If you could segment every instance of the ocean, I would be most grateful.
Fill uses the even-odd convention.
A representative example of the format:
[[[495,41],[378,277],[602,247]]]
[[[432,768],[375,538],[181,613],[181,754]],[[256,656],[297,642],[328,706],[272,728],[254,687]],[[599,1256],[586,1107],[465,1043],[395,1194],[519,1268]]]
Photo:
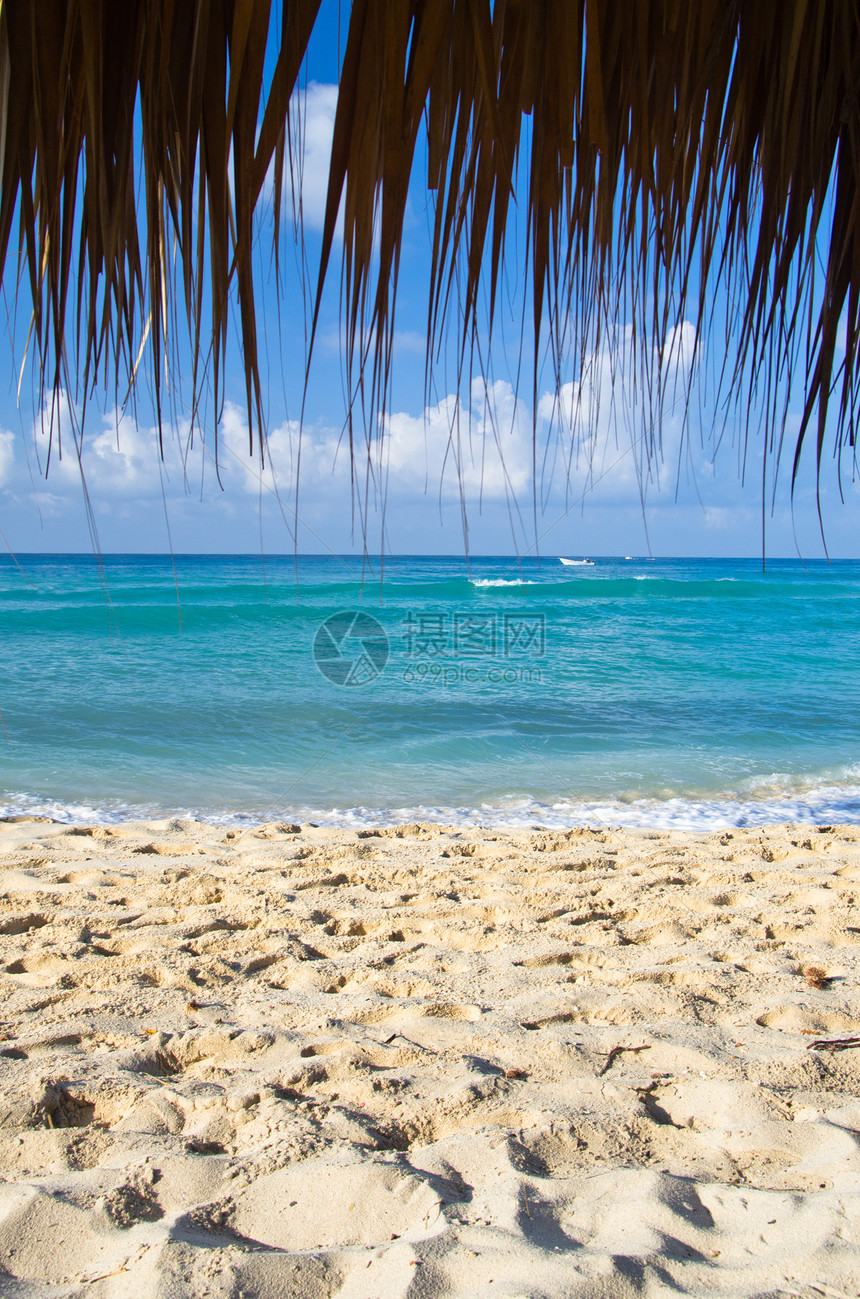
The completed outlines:
[[[578,824],[697,829],[791,821],[860,822],[860,561],[790,561],[702,560],[593,557],[594,564],[562,565],[558,559],[392,557],[383,566],[349,556],[177,556],[22,555],[0,559],[0,814],[41,813],[69,823],[188,815],[225,823],[297,820],[344,826],[426,820],[459,824],[560,827]]]

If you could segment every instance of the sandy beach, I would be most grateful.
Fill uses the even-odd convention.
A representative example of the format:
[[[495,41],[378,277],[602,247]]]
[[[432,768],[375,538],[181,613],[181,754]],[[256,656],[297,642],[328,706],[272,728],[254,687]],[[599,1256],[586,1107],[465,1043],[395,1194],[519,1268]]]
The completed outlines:
[[[245,1296],[624,1296],[628,1295],[855,1296],[860,1290],[860,1058],[858,990],[860,827],[790,826],[702,835],[681,832],[447,830],[423,824],[353,832],[277,823],[245,831],[184,821],[73,828],[32,818],[0,825],[0,1268],[0,1294],[20,1297]]]

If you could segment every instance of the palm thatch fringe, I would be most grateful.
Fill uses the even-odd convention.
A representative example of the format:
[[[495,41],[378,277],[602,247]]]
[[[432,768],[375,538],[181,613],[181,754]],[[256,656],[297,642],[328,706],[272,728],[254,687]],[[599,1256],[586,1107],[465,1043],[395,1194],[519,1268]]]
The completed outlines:
[[[407,195],[422,132],[426,127],[429,189],[436,192],[426,334],[428,369],[452,324],[465,360],[476,343],[481,289],[495,315],[517,178],[526,168],[528,245],[536,357],[543,334],[558,365],[565,346],[582,352],[626,313],[642,357],[662,358],[675,325],[689,313],[701,335],[713,328],[716,288],[724,288],[731,348],[724,390],[743,384],[764,393],[774,412],[794,369],[804,376],[804,411],[795,453],[811,432],[820,464],[831,397],[836,394],[835,451],[855,444],[860,261],[860,0],[353,0],[341,75],[316,307],[332,259],[339,208],[344,208],[343,279],[348,360],[377,408],[385,402]],[[159,410],[161,363],[176,296],[183,302],[194,354],[193,394],[205,369],[221,392],[229,302],[234,293],[240,310],[249,427],[262,421],[251,251],[252,218],[271,167],[278,197],[289,154],[288,107],[318,13],[319,0],[244,0],[0,0],[0,255],[3,268],[17,215],[42,383],[54,387],[68,380],[67,342],[76,345],[75,366],[84,392],[100,373],[130,384],[147,334]],[[266,48],[278,41],[274,73],[267,75]]]

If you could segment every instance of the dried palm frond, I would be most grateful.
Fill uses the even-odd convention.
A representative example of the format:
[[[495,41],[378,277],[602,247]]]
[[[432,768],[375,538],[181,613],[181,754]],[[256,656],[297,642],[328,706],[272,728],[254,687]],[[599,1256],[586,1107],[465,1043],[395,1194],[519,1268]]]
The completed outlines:
[[[723,374],[724,390],[760,392],[776,416],[796,370],[802,373],[804,403],[793,466],[810,431],[821,463],[831,396],[835,392],[834,451],[854,446],[860,266],[860,0],[353,0],[341,74],[316,308],[331,261],[339,209],[344,209],[343,280],[351,390],[368,394],[371,412],[385,404],[406,204],[422,131],[426,130],[428,186],[435,194],[427,324],[427,373],[450,326],[457,332],[461,365],[479,340],[479,300],[485,287],[491,324],[497,308],[512,206],[524,167],[536,383],[540,338],[548,338],[557,370],[566,347],[581,356],[624,317],[632,328],[643,383],[659,404],[665,351],[686,311],[702,336],[712,329],[719,287],[731,344]],[[143,334],[149,330],[156,390],[171,309],[174,239],[195,359],[211,353],[215,393],[220,392],[229,298],[234,290],[240,307],[249,425],[261,424],[250,222],[272,160],[280,196],[289,101],[316,17],[319,0],[282,0],[275,74],[264,74],[267,41],[272,41],[271,0],[38,0],[0,0],[0,255],[5,259],[16,211],[34,311],[33,330],[43,382],[59,384],[72,329],[84,390],[101,367],[132,378]],[[779,457],[782,437],[771,430],[769,442]],[[140,168],[143,206],[134,186]]]
[[[806,982],[809,986],[817,990],[822,990],[828,987],[831,981],[825,969],[819,966],[813,965],[802,967],[801,971]]]
[[[186,316],[193,343],[195,392],[198,358],[209,354],[217,403],[232,284],[239,300],[249,421],[261,420],[251,253],[251,218],[272,159],[283,170],[287,109],[320,0],[282,0],[280,52],[263,98],[264,62],[269,35],[271,0],[47,0],[0,0],[0,255],[4,265],[17,210],[20,256],[26,259],[33,310],[33,335],[43,382],[59,386],[69,367],[65,343],[73,322],[83,393],[101,369],[114,371],[117,383],[134,378],[141,336],[151,339],[156,400],[160,420],[161,367],[167,352],[165,336],[172,313],[174,240],[181,272]],[[209,320],[203,321],[207,269]]]
[[[346,217],[344,254],[349,355],[366,356],[358,333],[374,341],[374,392],[384,391],[407,186],[422,113],[427,121],[430,188],[436,191],[427,340],[429,365],[454,302],[462,350],[478,333],[478,287],[487,286],[492,322],[526,116],[530,117],[527,202],[535,348],[548,327],[557,366],[565,344],[582,357],[627,313],[646,381],[656,388],[675,326],[691,311],[698,336],[708,330],[718,286],[723,286],[736,346],[723,377],[727,390],[765,388],[774,418],[796,366],[805,376],[804,404],[793,469],[810,426],[815,428],[817,459],[821,462],[832,383],[839,382],[835,447],[854,446],[860,266],[860,9],[854,0],[728,0],[599,2],[595,0],[440,0],[401,6],[381,0],[357,0],[353,6],[337,114],[322,269],[326,269],[342,194]],[[378,271],[374,272],[373,218],[379,214]],[[824,274],[816,279],[816,259],[824,254]]]

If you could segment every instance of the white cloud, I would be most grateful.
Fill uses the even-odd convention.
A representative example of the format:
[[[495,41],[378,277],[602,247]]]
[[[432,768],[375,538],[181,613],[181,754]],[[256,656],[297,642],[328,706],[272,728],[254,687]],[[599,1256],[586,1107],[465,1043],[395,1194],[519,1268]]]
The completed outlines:
[[[297,219],[300,211],[305,228],[321,232],[324,225],[338,87],[331,84],[311,82],[306,88],[295,93],[291,102],[291,131],[294,178],[292,179],[288,157],[284,169],[283,192],[284,210]],[[274,166],[267,173],[262,196],[264,202],[271,203],[274,192]],[[343,223],[341,208],[335,235],[342,239]]]
[[[158,465],[159,451],[156,431],[152,429],[140,429],[131,419],[123,418],[116,425],[108,427],[87,441],[84,454],[84,470],[89,486],[112,495],[133,496],[149,492],[158,487],[159,478]]]
[[[468,498],[503,499],[516,495],[528,486],[531,474],[531,430],[523,402],[517,397],[509,383],[501,380],[487,386],[481,379],[472,382],[470,407],[466,408],[451,394],[416,418],[404,412],[391,414],[385,421],[382,462],[387,470],[389,489],[457,496],[462,491]]]
[[[487,387],[478,379],[472,384],[470,404],[464,407],[453,394],[415,416],[402,411],[387,415],[370,440],[357,428],[351,467],[348,435],[343,431],[322,425],[302,428],[291,420],[267,432],[263,469],[258,454],[249,457],[246,416],[240,407],[226,402],[219,432],[219,457],[224,485],[235,483],[251,495],[276,491],[283,497],[294,491],[298,474],[301,499],[348,503],[353,479],[357,494],[373,507],[385,498],[391,501],[421,497],[457,499],[462,491],[468,499],[505,500],[528,489],[531,473],[531,422],[508,382],[499,381]]]
[[[277,489],[282,495],[294,489],[298,474],[301,497],[348,501],[352,479],[358,494],[373,506],[383,500],[422,497],[456,499],[462,490],[468,499],[507,499],[527,489],[531,471],[531,432],[524,406],[507,382],[499,381],[487,387],[478,379],[473,383],[468,408],[450,394],[417,416],[404,412],[389,413],[369,440],[357,429],[351,467],[348,436],[342,430],[312,426],[301,429],[291,420],[267,433],[265,467],[261,470],[259,456],[248,457],[247,423],[241,408],[227,403],[219,433],[225,481],[237,476],[244,490],[253,493]]]
[[[427,348],[426,339],[424,335],[414,330],[394,330],[393,353],[395,357],[400,353],[410,353],[416,355],[424,356]]]
[[[311,83],[303,97],[301,124],[302,140],[301,181],[300,196],[302,216],[307,226],[321,231],[324,224],[335,115],[339,88],[335,85]]]
[[[74,431],[80,429],[80,411],[63,388],[56,392],[46,396],[43,406],[35,414],[30,435],[30,442],[34,453],[31,463],[34,477],[41,477],[46,483],[47,495],[55,496],[72,483],[80,483],[80,472]]]
[[[163,460],[156,429],[138,426],[130,417],[110,411],[99,417],[90,406],[83,443],[83,469],[91,496],[114,503],[191,495],[223,498],[221,485],[228,495],[278,496],[288,504],[299,482],[299,507],[315,502],[333,509],[349,509],[357,497],[363,513],[388,504],[419,499],[529,505],[531,499],[537,438],[537,496],[542,509],[552,509],[600,486],[600,498],[638,502],[643,486],[667,486],[677,472],[682,422],[672,416],[663,423],[663,465],[650,466],[643,434],[644,406],[631,395],[629,331],[613,350],[602,348],[586,360],[579,378],[564,385],[559,394],[542,394],[536,429],[529,410],[508,381],[473,380],[467,402],[450,393],[418,413],[391,411],[368,435],[358,426],[351,461],[349,441],[342,429],[285,422],[267,433],[263,463],[257,449],[250,455],[246,413],[240,405],[225,403],[216,446],[213,433],[196,429],[192,445],[188,421],[164,429]],[[44,472],[50,438],[53,445],[46,489],[55,495],[81,489],[75,432],[80,436],[80,411],[62,391],[33,422],[34,461]],[[665,343],[664,370],[685,379],[693,360],[693,329],[685,321]],[[12,465],[11,437],[4,435],[0,445],[0,482],[9,477]]]
[[[736,503],[729,506],[707,505],[701,511],[702,524],[706,529],[729,532],[741,529],[743,525],[750,523],[758,524],[760,519],[758,512],[748,507],[744,507]]]
[[[482,510],[530,514],[533,492],[545,524],[583,500],[640,516],[643,497],[653,500],[657,488],[671,502],[679,476],[713,482],[712,454],[690,448],[688,473],[681,411],[666,413],[662,433],[662,460],[648,461],[646,407],[631,382],[631,341],[629,333],[587,358],[577,379],[540,398],[536,420],[509,382],[474,380],[466,398],[450,393],[418,412],[392,411],[368,433],[357,425],[352,458],[347,435],[341,428],[286,421],[268,431],[262,463],[257,443],[251,454],[244,406],[226,402],[218,432],[216,476],[213,432],[197,428],[191,445],[188,421],[164,429],[163,461],[155,428],[138,427],[130,417],[88,409],[82,465],[94,507],[119,519],[122,509],[161,506],[162,490],[173,509],[186,497],[197,510],[200,498],[220,515],[233,511],[243,516],[257,497],[268,512],[277,494],[290,527],[294,510],[311,517],[371,519],[382,508],[405,507],[418,519],[441,504],[446,518],[462,498],[472,519]],[[50,494],[52,511],[58,500],[80,500],[80,473],[72,430],[79,428],[80,411],[61,393],[55,414],[51,470],[41,489]],[[685,383],[694,362],[692,327],[685,321],[665,343],[663,372]],[[13,465],[10,436],[0,434],[0,477],[26,487],[21,458]],[[45,469],[50,409],[34,424],[32,465]],[[62,434],[63,459],[57,458],[57,433]],[[666,396],[667,412],[675,398]]]
[[[393,336],[392,358],[396,365],[397,356],[410,355],[424,357],[426,352],[426,337],[415,330],[395,330]],[[317,337],[317,348],[339,358],[343,357],[346,353],[348,334],[344,328],[332,326],[320,332]],[[373,354],[376,344],[376,334],[367,330],[361,341],[361,350],[369,355]]]
[[[562,385],[558,393],[544,392],[537,407],[543,441],[544,487],[548,476],[565,477],[568,491],[590,492],[600,486],[601,496],[609,492],[619,501],[640,501],[652,491],[673,492],[683,465],[689,470],[684,439],[684,400],[696,360],[695,327],[686,320],[669,331],[660,357],[656,351],[645,357],[636,354],[632,329],[626,326],[616,337],[584,358],[579,377]],[[660,404],[656,383],[659,370],[663,418],[658,418]]]
[[[299,457],[300,442],[298,422],[288,421],[266,433],[264,453],[262,459],[255,438],[255,449],[251,452],[246,414],[239,406],[226,401],[217,435],[217,449],[221,481],[227,489],[233,484],[238,484],[246,493],[255,494],[277,492],[281,494],[288,492],[294,486]],[[214,464],[215,438],[209,433],[206,442],[206,454]],[[304,458],[306,447],[314,445],[307,431],[301,445]]]
[[[669,330],[662,351],[664,389],[674,376],[685,381],[691,373],[697,358],[697,342],[695,325],[685,320]]]
[[[185,486],[185,467],[183,463],[183,447],[188,435],[187,422],[176,428],[165,424],[163,459],[156,427],[140,427],[130,416],[113,411],[97,416],[91,407],[87,414],[86,428],[81,432],[81,409],[62,389],[55,400],[50,398],[34,421],[32,432],[36,468],[53,494],[80,489],[82,468],[87,488],[93,496],[130,499],[161,495],[162,487]]]
[[[629,382],[617,357],[604,350],[591,357],[579,382],[565,384],[558,396],[546,392],[539,401],[537,430],[526,405],[506,380],[472,382],[468,404],[449,394],[416,414],[403,411],[389,413],[371,437],[357,425],[351,465],[349,439],[343,430],[322,426],[300,428],[293,420],[268,431],[264,469],[257,455],[249,456],[246,417],[241,407],[227,403],[219,431],[222,481],[255,495],[276,491],[286,500],[294,490],[299,475],[299,502],[348,503],[353,490],[371,512],[384,501],[392,504],[424,497],[431,501],[516,502],[530,504],[535,453],[533,437],[537,436],[537,496],[544,510],[570,503],[573,494],[593,494],[599,485],[601,499],[638,504],[644,489],[673,492],[681,449],[682,419],[673,415],[664,418],[660,456],[650,463],[646,452],[644,412],[629,396]],[[666,371],[692,362],[692,339],[683,327],[666,347]]]
[[[68,498],[53,493],[41,491],[36,491],[29,494],[28,505],[33,505],[41,516],[56,518],[64,518],[68,512]]]
[[[0,430],[0,487],[4,487],[11,476],[14,465],[14,435],[8,431]]]

